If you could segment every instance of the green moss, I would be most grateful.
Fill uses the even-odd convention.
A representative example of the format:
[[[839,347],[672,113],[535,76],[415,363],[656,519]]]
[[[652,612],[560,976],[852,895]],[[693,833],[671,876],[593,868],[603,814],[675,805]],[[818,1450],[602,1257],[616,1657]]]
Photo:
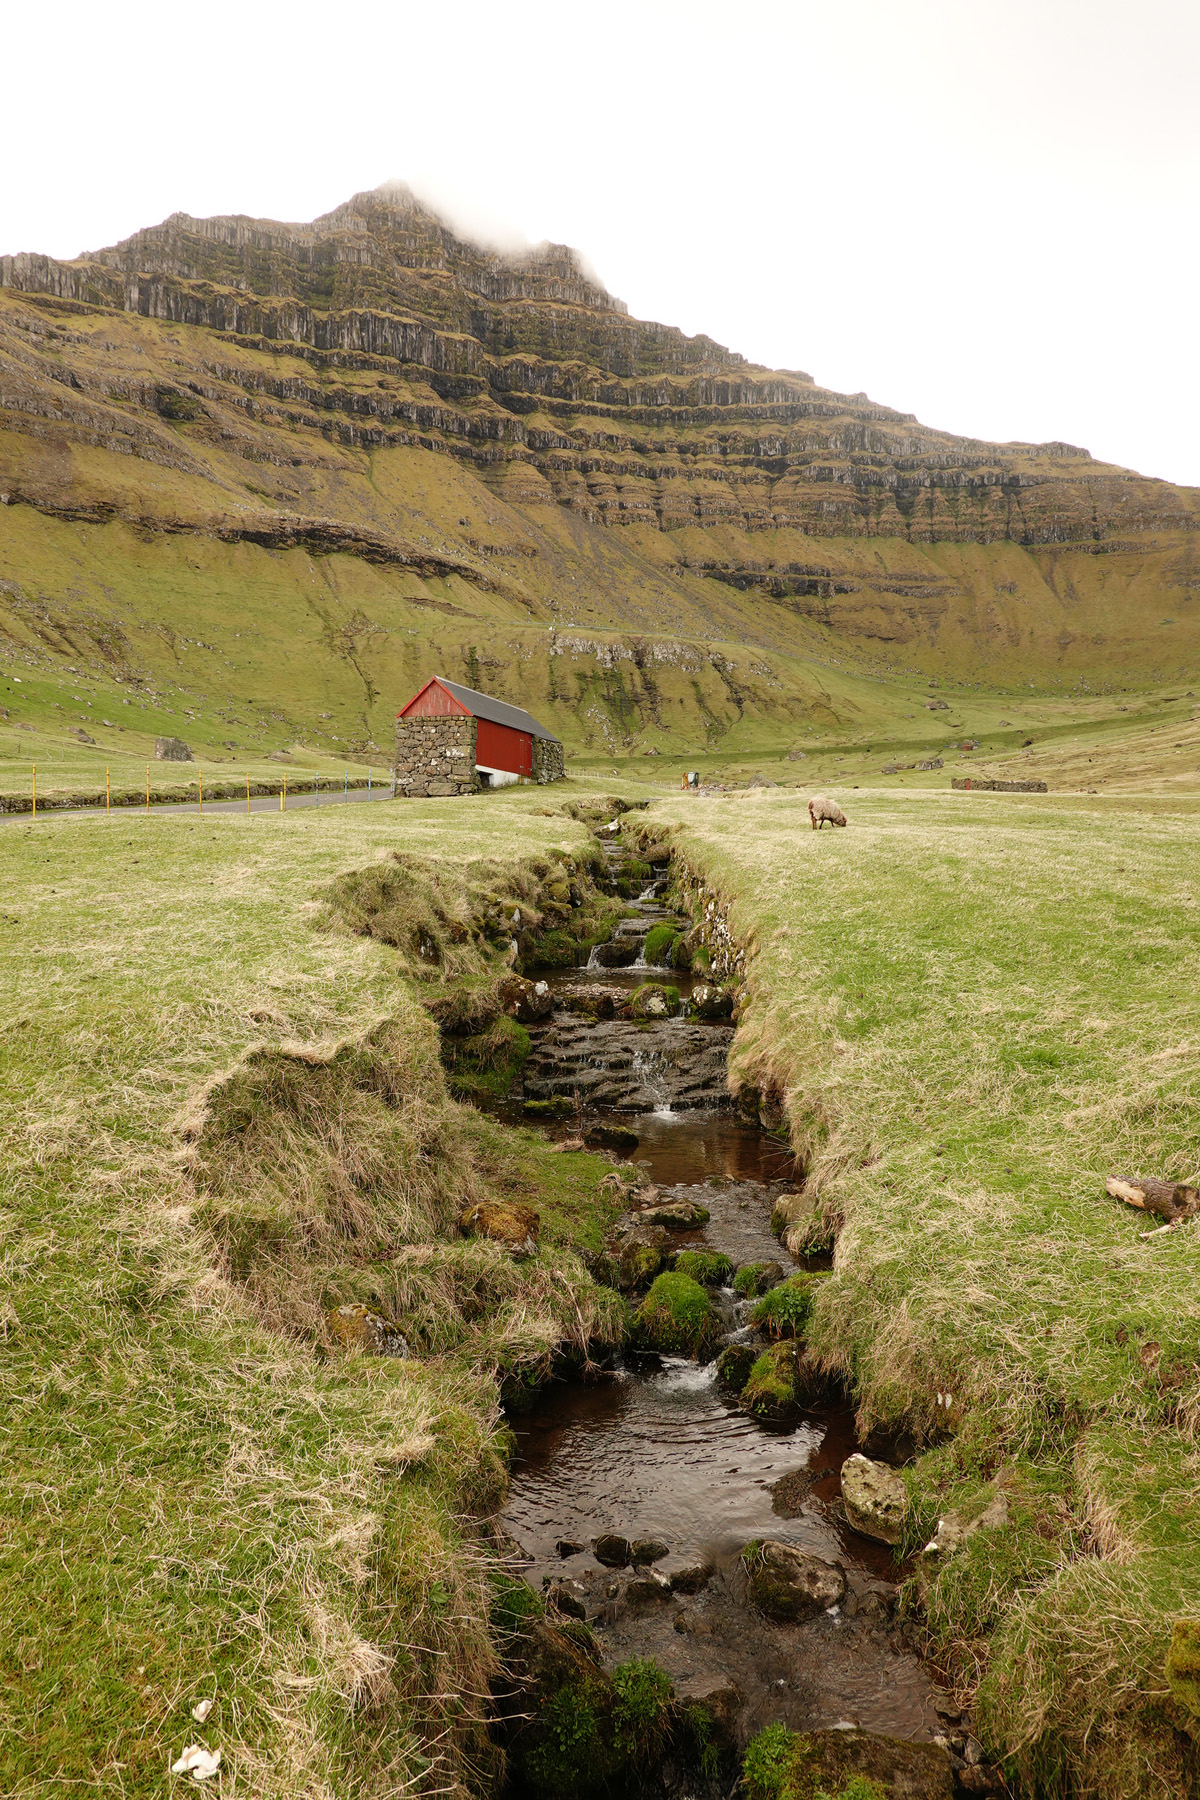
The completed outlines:
[[[758,1355],[755,1345],[742,1343],[727,1345],[717,1358],[717,1375],[722,1384],[735,1393],[742,1393]]]
[[[1174,1625],[1165,1667],[1167,1681],[1174,1698],[1193,1718],[1200,1719],[1200,1620],[1177,1620]]]
[[[733,1277],[733,1265],[730,1258],[721,1253],[708,1251],[687,1250],[677,1253],[674,1265],[675,1271],[688,1276],[705,1287],[727,1286]]]
[[[652,927],[646,937],[643,954],[646,962],[653,966],[669,967],[676,966],[674,959],[675,947],[679,940],[680,935],[676,927],[665,923],[661,923]]]
[[[633,1327],[635,1340],[643,1348],[666,1352],[679,1352],[698,1355],[711,1348],[720,1336],[720,1322],[703,1287],[685,1273],[667,1272],[657,1276],[636,1314]]]
[[[794,1341],[786,1340],[768,1347],[754,1362],[742,1391],[742,1403],[754,1416],[765,1420],[782,1419],[794,1410],[796,1402],[795,1388],[796,1366]]]
[[[774,1338],[802,1338],[812,1315],[816,1284],[822,1277],[803,1272],[792,1276],[766,1293],[753,1309],[752,1322]]]
[[[758,1262],[741,1265],[737,1270],[733,1280],[734,1290],[743,1298],[752,1298],[762,1294],[780,1281],[780,1265],[773,1262]]]
[[[710,1708],[697,1700],[684,1704],[679,1710],[679,1735],[685,1763],[696,1770],[704,1782],[715,1782],[720,1772],[722,1759],[719,1741],[719,1728]]]
[[[886,1800],[894,1785],[848,1769],[828,1741],[818,1746],[818,1742],[777,1723],[765,1727],[748,1745],[743,1762],[743,1790],[748,1800]],[[906,1769],[907,1780],[896,1791],[919,1793],[927,1790],[930,1772],[918,1762],[913,1776]],[[885,1767],[890,1740],[879,1739]],[[938,1791],[936,1777],[931,1786]]]
[[[590,1796],[604,1791],[613,1758],[604,1738],[611,1701],[607,1685],[599,1674],[585,1673],[553,1694],[543,1707],[539,1724],[539,1741],[523,1761],[528,1791],[539,1800],[563,1800],[570,1795]]]
[[[629,1002],[630,1016],[636,1020],[662,1016],[657,1010],[655,997],[661,996],[668,1016],[675,1016],[679,1011],[681,1002],[678,988],[673,985],[650,981],[643,984],[633,991]]]
[[[636,1658],[615,1668],[610,1680],[589,1660],[594,1651],[587,1628],[586,1661],[579,1660],[559,1672],[560,1685],[541,1705],[534,1746],[521,1758],[526,1790],[538,1800],[574,1800],[574,1796],[625,1793],[653,1769],[667,1745],[674,1714],[671,1684],[665,1672],[651,1659]],[[577,1633],[563,1632],[576,1642]]]
[[[450,1076],[451,1091],[459,1098],[482,1099],[502,1099],[509,1093],[530,1052],[531,1042],[527,1027],[502,1014],[483,1032],[465,1038],[443,1037],[441,1048],[442,1061]]]

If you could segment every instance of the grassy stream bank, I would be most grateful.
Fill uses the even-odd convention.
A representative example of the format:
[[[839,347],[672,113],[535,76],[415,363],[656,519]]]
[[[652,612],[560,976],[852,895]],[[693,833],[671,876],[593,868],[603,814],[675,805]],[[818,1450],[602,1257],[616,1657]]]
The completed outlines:
[[[620,1332],[620,1304],[584,1262],[618,1209],[600,1156],[554,1154],[536,1133],[507,1131],[452,1097],[501,1083],[522,1052],[521,1028],[495,1011],[512,948],[566,962],[612,922],[585,879],[595,840],[564,808],[573,792],[517,790],[483,800],[258,816],[56,819],[8,827],[0,908],[4,1436],[1,1579],[11,1630],[0,1653],[0,1786],[25,1800],[75,1783],[126,1796],[156,1793],[185,1742],[220,1745],[238,1793],[282,1797],[488,1791],[501,1768],[484,1726],[501,1657],[513,1658],[529,1600],[498,1577],[486,1523],[506,1484],[499,1384],[530,1385],[563,1352]],[[1173,1626],[1200,1613],[1196,1230],[1143,1240],[1144,1221],[1103,1195],[1108,1171],[1195,1175],[1196,808],[1186,801],[856,793],[847,832],[811,833],[800,795],[770,791],[721,799],[668,798],[626,822],[627,841],[671,842],[714,922],[704,954],[717,976],[742,983],[734,1075],[805,1158],[811,1240],[836,1240],[835,1269],[815,1298],[808,1347],[852,1387],[862,1419],[913,1435],[907,1547],[919,1549],[946,1513],[991,1521],[913,1588],[933,1653],[1027,1792],[1131,1800],[1184,1793],[1198,1778],[1192,1689],[1164,1672]],[[639,1754],[668,1717],[651,1673],[635,1670],[592,1698]],[[491,1206],[540,1218],[537,1254],[519,1259],[457,1222]],[[566,1640],[554,1652],[583,1692],[591,1664]],[[411,1356],[361,1354],[380,1330],[405,1336]],[[594,1756],[575,1712],[561,1726],[583,1768]],[[216,1697],[203,1731],[190,1709]]]
[[[486,1522],[506,1484],[497,1382],[534,1379],[557,1353],[619,1329],[617,1296],[593,1285],[580,1258],[616,1210],[600,1156],[555,1156],[535,1133],[507,1131],[450,1097],[428,1002],[458,983],[483,988],[508,966],[512,932],[569,926],[574,910],[551,895],[594,843],[583,827],[530,791],[483,805],[434,804],[263,817],[55,820],[8,828],[2,904],[3,1231],[4,1529],[0,1788],[21,1797],[61,1792],[67,1783],[125,1796],[162,1792],[168,1765],[194,1739],[219,1748],[240,1794],[347,1796],[488,1786],[499,1768],[483,1725],[498,1657]],[[456,1222],[479,1203],[537,1209],[539,1253],[522,1261]],[[409,1340],[411,1357],[362,1355],[380,1317]],[[203,1729],[190,1709],[216,1696]]]
[[[978,1689],[976,1722],[1028,1791],[1121,1797],[1183,1794],[1197,1783],[1197,1681],[1178,1654],[1166,1678],[1173,1627],[1200,1614],[1200,1309],[1196,1227],[1145,1240],[1148,1219],[1105,1197],[1105,1175],[1129,1170],[1195,1179],[1198,1101],[1195,1008],[1200,942],[1193,868],[1200,817],[1188,801],[873,795],[850,795],[851,829],[813,835],[800,800],[782,795],[662,803],[647,830],[674,823],[681,852],[752,952],[734,1064],[734,1078],[758,1093],[768,1119],[785,1118],[808,1169],[809,1241],[836,1241],[835,1273],[818,1298],[808,1343],[856,1394],[861,1421],[911,1432],[921,1452],[909,1469],[908,1548],[918,1550],[948,1512],[967,1524],[992,1508],[989,1524],[914,1583],[932,1653],[965,1694]]]

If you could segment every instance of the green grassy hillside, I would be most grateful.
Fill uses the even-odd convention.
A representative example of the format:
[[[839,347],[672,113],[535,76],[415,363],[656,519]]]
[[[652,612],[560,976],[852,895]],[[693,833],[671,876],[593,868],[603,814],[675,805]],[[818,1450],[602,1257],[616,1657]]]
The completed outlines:
[[[46,703],[17,722],[71,724],[73,670],[144,708],[146,728],[187,723],[207,755],[250,756],[299,741],[334,757],[387,758],[395,706],[438,669],[535,708],[575,752],[597,763],[647,754],[773,757],[822,736],[899,748],[929,735],[905,728],[929,679],[954,689],[965,711],[975,691],[1075,702],[1187,682],[1200,650],[1196,493],[1099,464],[1069,445],[990,445],[936,431],[861,395],[836,395],[801,375],[760,370],[711,341],[631,319],[560,246],[498,260],[461,241],[403,192],[360,196],[314,226],[177,218],[79,263],[0,257],[0,668],[30,677]]]

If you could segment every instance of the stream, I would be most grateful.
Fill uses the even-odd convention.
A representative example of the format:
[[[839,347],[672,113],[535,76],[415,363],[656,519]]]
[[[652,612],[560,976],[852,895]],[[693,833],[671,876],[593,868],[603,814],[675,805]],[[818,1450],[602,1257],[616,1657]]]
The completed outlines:
[[[750,1417],[717,1381],[714,1363],[627,1352],[593,1381],[551,1383],[528,1414],[511,1419],[519,1447],[502,1523],[527,1560],[524,1577],[566,1612],[588,1619],[608,1664],[650,1655],[668,1672],[681,1696],[721,1696],[741,1744],[776,1719],[797,1729],[851,1724],[893,1736],[925,1741],[946,1728],[936,1709],[945,1700],[894,1615],[897,1584],[906,1573],[886,1547],[851,1530],[841,1510],[839,1470],[858,1445],[850,1407],[833,1403],[802,1412],[790,1429],[771,1428]],[[769,1229],[773,1198],[794,1180],[791,1152],[735,1110],[724,1082],[733,1025],[684,1016],[641,1024],[603,1016],[605,994],[619,998],[652,976],[677,986],[685,1000],[696,985],[688,975],[644,967],[639,939],[665,912],[648,889],[603,955],[625,961],[545,974],[556,1000],[550,1017],[534,1028],[523,1092],[508,1103],[515,1117],[525,1099],[571,1098],[572,1111],[546,1127],[559,1138],[607,1121],[637,1135],[629,1156],[641,1164],[662,1200],[698,1199],[710,1214],[707,1224],[672,1234],[672,1247],[722,1251],[735,1262],[792,1262]],[[843,1604],[802,1623],[773,1624],[749,1606],[740,1550],[752,1538],[780,1539],[842,1566],[849,1585]],[[658,1541],[657,1581],[642,1567],[615,1569],[598,1562],[592,1547],[601,1533]],[[750,1307],[729,1288],[714,1294],[730,1339],[751,1338]]]

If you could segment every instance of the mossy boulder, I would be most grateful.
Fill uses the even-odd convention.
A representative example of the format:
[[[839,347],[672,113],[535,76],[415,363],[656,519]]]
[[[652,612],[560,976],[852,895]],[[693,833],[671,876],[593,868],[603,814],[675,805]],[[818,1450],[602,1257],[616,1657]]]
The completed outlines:
[[[547,983],[543,980],[530,981],[511,973],[500,982],[498,990],[499,1001],[505,1014],[525,1025],[536,1022],[548,1016],[553,1006],[553,998]]]
[[[633,1327],[634,1338],[639,1347],[666,1353],[672,1352],[700,1356],[712,1350],[720,1336],[721,1324],[706,1290],[688,1275],[672,1271],[657,1276],[635,1316]]]
[[[351,1303],[330,1308],[326,1316],[329,1335],[336,1342],[347,1348],[361,1349],[367,1352],[406,1358],[410,1354],[409,1345],[396,1325],[365,1304]]]
[[[785,1272],[782,1264],[774,1261],[766,1261],[744,1264],[738,1268],[734,1277],[733,1286],[738,1295],[746,1299],[761,1296],[784,1280]]]
[[[1165,1667],[1167,1682],[1173,1696],[1195,1724],[1200,1724],[1200,1620],[1177,1620],[1174,1625]]]
[[[650,966],[663,967],[682,967],[687,965],[676,960],[677,948],[682,942],[681,934],[676,926],[663,923],[651,927],[645,939],[643,954],[645,962]]]
[[[798,1409],[797,1386],[797,1348],[793,1340],[784,1340],[767,1348],[754,1360],[741,1393],[742,1406],[753,1416],[766,1423],[784,1423],[791,1420]]]
[[[741,1394],[759,1354],[759,1345],[736,1343],[725,1346],[717,1360],[716,1370],[718,1380],[733,1393]]]
[[[459,1226],[465,1236],[489,1238],[499,1243],[516,1257],[528,1257],[536,1253],[540,1224],[538,1212],[528,1205],[512,1201],[488,1200],[471,1207],[460,1217]]]
[[[589,1148],[609,1149],[621,1152],[631,1152],[637,1148],[639,1143],[638,1134],[630,1128],[621,1124],[601,1123],[587,1128],[584,1133],[585,1145]]]
[[[734,1008],[734,995],[729,989],[708,983],[702,983],[695,988],[691,996],[691,1007],[696,1016],[707,1021],[726,1019],[732,1015]]]
[[[816,1290],[821,1276],[802,1272],[793,1275],[771,1289],[758,1301],[751,1315],[753,1323],[774,1339],[803,1338],[811,1318]]]
[[[644,1208],[639,1214],[639,1220],[643,1223],[664,1226],[667,1230],[680,1231],[689,1230],[709,1222],[710,1212],[701,1203],[682,1195]]]
[[[680,1010],[680,995],[677,987],[648,981],[635,989],[630,998],[628,1008],[630,1018],[636,1021],[663,1019],[675,1016]]]
[[[666,1230],[660,1226],[640,1224],[620,1238],[616,1251],[616,1284],[621,1291],[631,1293],[646,1286],[662,1271],[669,1239]]]
[[[742,1551],[742,1560],[747,1572],[749,1597],[754,1605],[768,1617],[776,1621],[789,1622],[811,1617],[841,1602],[846,1590],[846,1577],[840,1566],[815,1556],[795,1545],[769,1540],[752,1542]]]
[[[538,1620],[531,1627],[515,1667],[517,1680],[507,1698],[509,1778],[513,1789],[535,1800],[573,1800],[633,1791],[656,1768],[668,1746],[676,1714],[669,1677],[652,1659],[635,1658],[606,1673],[598,1665],[591,1642],[578,1642],[568,1624],[556,1629]],[[586,1628],[577,1626],[581,1639]]]
[[[733,1278],[734,1266],[730,1258],[719,1252],[696,1250],[683,1250],[676,1255],[674,1265],[675,1270],[690,1277],[705,1287],[727,1286]]]
[[[758,1734],[747,1747],[743,1764],[743,1790],[748,1800],[815,1800],[822,1794],[829,1800],[953,1800],[955,1789],[951,1761],[936,1745],[894,1739],[858,1730],[819,1730],[798,1734],[776,1723]]]

